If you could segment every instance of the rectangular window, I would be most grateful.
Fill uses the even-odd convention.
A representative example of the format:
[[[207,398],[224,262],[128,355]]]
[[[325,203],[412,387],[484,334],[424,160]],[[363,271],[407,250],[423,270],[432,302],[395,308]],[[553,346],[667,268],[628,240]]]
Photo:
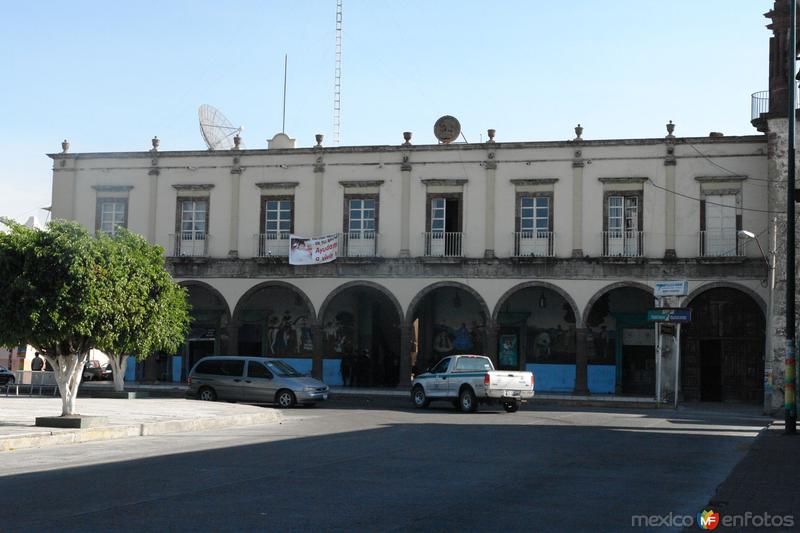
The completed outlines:
[[[127,199],[111,198],[100,198],[98,199],[96,228],[98,232],[111,236],[116,233],[116,227],[127,227]]]
[[[183,240],[203,240],[206,234],[207,208],[208,203],[206,199],[189,198],[181,201],[180,233]]]
[[[607,226],[609,232],[635,231],[639,231],[639,200],[638,196],[608,196],[608,215]]]
[[[612,256],[635,257],[643,255],[643,248],[644,236],[641,230],[643,213],[641,209],[642,201],[642,191],[627,193],[606,193],[606,213],[604,225],[603,256]]]
[[[738,254],[737,237],[738,226],[736,209],[738,197],[734,194],[705,194],[703,204],[704,215],[703,226],[704,247],[703,254],[707,256],[733,256]]]
[[[283,240],[288,239],[290,234],[293,230],[293,198],[265,197],[263,201],[263,211],[264,215],[263,224],[263,232],[268,240]]]
[[[520,199],[520,231],[524,233],[530,233],[532,237],[541,232],[550,232],[550,196],[522,196]]]
[[[348,220],[347,231],[351,239],[360,239],[373,238],[376,230],[376,198],[349,198],[347,203],[348,205]]]

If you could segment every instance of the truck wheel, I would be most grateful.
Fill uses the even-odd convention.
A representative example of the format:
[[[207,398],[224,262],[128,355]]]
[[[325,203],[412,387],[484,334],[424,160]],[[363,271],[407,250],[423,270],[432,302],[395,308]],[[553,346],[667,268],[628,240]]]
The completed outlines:
[[[509,400],[501,402],[505,411],[511,413],[516,412],[519,408],[519,402],[516,400]]]
[[[464,413],[471,413],[477,411],[477,400],[471,388],[467,387],[464,387],[459,394],[458,402],[459,410]]]
[[[430,399],[428,399],[423,387],[417,384],[412,391],[412,402],[416,408],[426,408],[430,403]]]

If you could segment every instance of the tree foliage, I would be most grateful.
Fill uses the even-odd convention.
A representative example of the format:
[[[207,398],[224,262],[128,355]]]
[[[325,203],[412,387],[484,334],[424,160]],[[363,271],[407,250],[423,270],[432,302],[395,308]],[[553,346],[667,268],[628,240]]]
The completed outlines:
[[[97,348],[117,357],[132,354],[143,360],[156,350],[174,351],[182,342],[188,328],[189,318],[185,290],[175,284],[165,269],[161,247],[148,244],[142,237],[123,230],[115,237],[93,238],[85,228],[74,222],[54,221],[44,230],[29,228],[8,220],[2,221],[11,231],[0,234],[0,334],[0,345],[14,346],[29,344],[41,352],[54,368],[65,405],[63,414],[72,414],[66,402],[74,400],[82,372],[83,363],[91,349]]]

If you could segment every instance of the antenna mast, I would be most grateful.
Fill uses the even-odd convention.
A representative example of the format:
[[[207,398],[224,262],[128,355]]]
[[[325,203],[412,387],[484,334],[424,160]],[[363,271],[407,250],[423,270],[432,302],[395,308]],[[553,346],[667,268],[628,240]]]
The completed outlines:
[[[341,101],[341,44],[342,22],[342,0],[337,0],[336,23],[335,52],[335,72],[334,95],[333,141],[334,145],[338,145],[340,141],[340,123]]]

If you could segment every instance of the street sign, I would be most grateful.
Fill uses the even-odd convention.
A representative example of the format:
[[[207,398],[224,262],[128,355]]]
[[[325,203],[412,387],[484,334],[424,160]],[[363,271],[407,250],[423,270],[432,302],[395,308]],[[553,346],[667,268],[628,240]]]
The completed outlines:
[[[691,322],[691,308],[658,308],[656,309],[649,309],[647,313],[647,320],[655,322],[682,323]]]
[[[688,280],[679,280],[677,281],[659,281],[655,283],[654,296],[658,297],[681,296],[686,296],[688,293]]]

